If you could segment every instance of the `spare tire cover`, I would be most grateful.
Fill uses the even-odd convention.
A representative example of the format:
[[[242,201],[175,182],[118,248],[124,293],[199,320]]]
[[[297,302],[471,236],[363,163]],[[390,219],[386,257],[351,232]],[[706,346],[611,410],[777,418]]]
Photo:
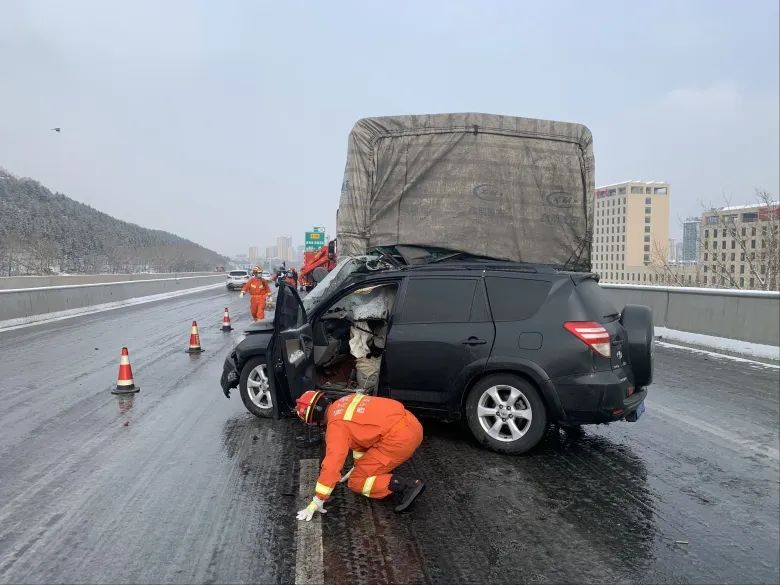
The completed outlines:
[[[654,340],[653,315],[651,308],[643,305],[626,305],[623,310],[621,321],[627,336],[628,355],[634,375],[634,382],[637,387],[648,386],[653,380]]]

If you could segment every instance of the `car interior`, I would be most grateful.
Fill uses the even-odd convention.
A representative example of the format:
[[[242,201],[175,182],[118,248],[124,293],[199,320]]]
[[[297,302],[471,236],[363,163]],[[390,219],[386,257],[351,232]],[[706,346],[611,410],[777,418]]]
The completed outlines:
[[[396,295],[397,284],[379,284],[360,288],[334,302],[313,325],[315,379],[320,389],[332,391],[361,391],[372,394],[376,392],[389,321]]]

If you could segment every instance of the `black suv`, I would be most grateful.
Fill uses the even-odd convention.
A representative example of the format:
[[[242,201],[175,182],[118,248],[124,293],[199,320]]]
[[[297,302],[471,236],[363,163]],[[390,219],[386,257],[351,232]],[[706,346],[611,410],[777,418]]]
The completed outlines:
[[[551,267],[494,261],[466,261],[399,267],[371,257],[345,259],[302,301],[293,287],[283,284],[279,291],[273,323],[253,325],[226,359],[221,384],[226,397],[236,385],[248,410],[261,417],[292,414],[296,397],[308,389],[319,388],[337,395],[359,388],[400,401],[417,414],[450,421],[464,419],[477,440],[488,448],[505,453],[523,453],[538,444],[549,422],[570,426],[637,419],[642,413],[653,366],[652,312],[648,307],[628,305],[619,313],[607,300],[593,273],[561,271]]]

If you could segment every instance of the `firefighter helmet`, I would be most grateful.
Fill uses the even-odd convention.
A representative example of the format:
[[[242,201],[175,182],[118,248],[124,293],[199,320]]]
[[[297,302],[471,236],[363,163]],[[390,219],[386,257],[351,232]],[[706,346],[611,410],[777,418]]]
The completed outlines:
[[[303,393],[296,401],[296,411],[299,418],[306,424],[316,424],[322,420],[326,411],[330,401],[322,391],[309,390]]]

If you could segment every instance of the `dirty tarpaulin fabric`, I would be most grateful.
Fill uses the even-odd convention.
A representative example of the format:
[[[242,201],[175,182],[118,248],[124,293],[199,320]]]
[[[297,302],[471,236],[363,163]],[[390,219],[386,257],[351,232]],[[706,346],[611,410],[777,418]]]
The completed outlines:
[[[589,270],[594,182],[594,166],[591,133],[584,125],[487,114],[462,113],[371,118],[358,121],[349,136],[347,161],[338,213],[338,248],[341,255],[360,255],[377,246],[409,245],[442,248],[505,260],[564,265]]]

